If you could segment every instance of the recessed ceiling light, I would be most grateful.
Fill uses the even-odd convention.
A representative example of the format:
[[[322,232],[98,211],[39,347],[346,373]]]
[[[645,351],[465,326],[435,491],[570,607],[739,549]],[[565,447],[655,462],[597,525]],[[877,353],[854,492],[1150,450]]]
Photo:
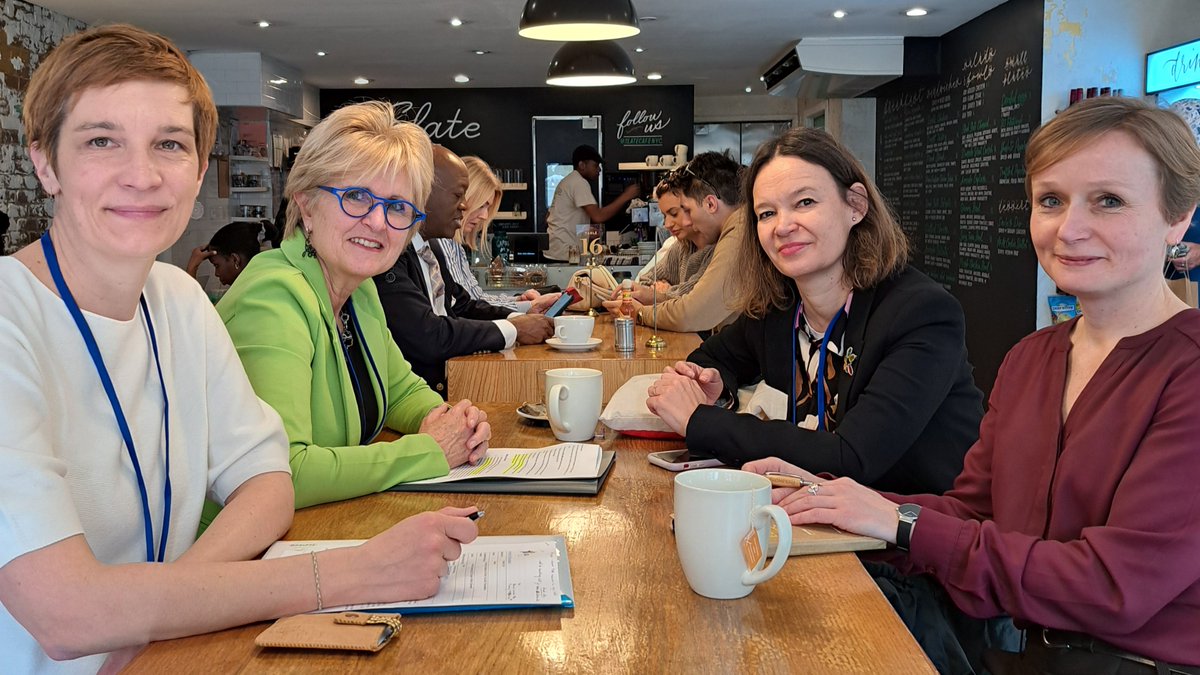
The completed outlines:
[[[838,9],[840,10],[835,10],[832,14],[833,18],[840,19],[845,18],[847,14],[844,10]]]
[[[323,57],[327,55],[328,54],[324,51],[317,51],[316,54],[319,57]]]
[[[647,22],[651,21],[655,21],[659,18],[656,16],[642,16],[638,18],[640,21]]]
[[[905,12],[906,16],[913,17],[919,17],[924,16],[928,14],[928,10],[920,7],[913,7]]]
[[[467,75],[463,74],[456,74],[453,79],[457,83],[467,83],[471,80]]]
[[[361,76],[354,79],[354,83],[358,85],[365,85],[370,83],[370,79]]]
[[[449,24],[453,27],[458,27],[462,26],[464,22],[460,18],[456,17],[452,17],[449,21]]]
[[[279,77],[281,78],[276,78],[269,80],[269,83],[276,85],[280,85],[287,84],[288,80],[285,78]]]
[[[646,75],[646,80],[661,80],[663,76],[661,73],[655,72],[651,72]]]
[[[491,51],[489,50],[477,49],[478,50],[473,50],[473,53],[477,55],[486,55],[491,53]]]
[[[265,20],[261,20],[257,22],[257,26],[260,28],[265,28],[263,29],[270,27],[270,22]]]
[[[745,93],[752,93],[752,87],[748,86],[744,88]]]
[[[646,50],[642,47],[636,47],[635,50],[636,53],[642,53]]]

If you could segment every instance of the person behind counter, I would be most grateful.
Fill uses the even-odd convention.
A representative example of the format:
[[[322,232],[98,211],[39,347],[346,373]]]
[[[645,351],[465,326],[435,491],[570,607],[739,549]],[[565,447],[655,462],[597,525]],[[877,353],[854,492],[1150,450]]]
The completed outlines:
[[[1181,240],[1200,196],[1200,149],[1179,117],[1133,98],[1103,97],[1073,105],[1036,131],[1028,143],[1025,162],[1026,191],[1031,203],[1030,234],[1040,263],[1058,287],[1080,298],[1082,317],[1035,332],[1011,349],[998,374],[981,431],[952,490],[943,496],[877,493],[848,478],[823,481],[805,490],[777,489],[773,495],[797,524],[825,523],[897,544],[896,562],[911,587],[931,579],[942,606],[920,608],[931,632],[947,633],[964,618],[1010,614],[1026,632],[1023,654],[989,651],[981,660],[992,673],[1200,673],[1200,580],[1196,562],[1200,553],[1200,458],[1195,450],[1200,427],[1194,395],[1200,376],[1200,314],[1173,295],[1162,276],[1166,248]],[[776,458],[746,465],[754,472],[800,470]],[[917,620],[901,609],[911,629]]]
[[[467,291],[471,298],[520,313],[528,313],[542,293],[530,288],[518,296],[484,292],[471,268],[471,257],[478,256],[481,261],[491,261],[491,248],[488,242],[488,227],[499,208],[502,195],[501,183],[488,165],[479,157],[469,156],[462,158],[468,173],[468,186],[463,202],[465,208],[460,227],[451,238],[440,238],[431,240],[440,250],[452,279]],[[549,307],[544,299],[538,306]]]
[[[193,249],[186,270],[191,277],[196,278],[201,264],[206,261],[211,264],[220,283],[227,286],[233,283],[250,260],[259,253],[264,245],[278,246],[281,242],[279,234],[271,222],[264,220],[257,223],[241,222],[232,222],[216,231],[206,246]]]
[[[636,183],[630,185],[613,201],[602,207],[598,206],[591,184],[599,178],[602,158],[595,148],[589,145],[580,145],[572,152],[572,165],[574,169],[558,183],[547,214],[547,228],[549,244],[545,257],[554,261],[568,262],[570,248],[579,248],[581,241],[580,226],[605,223],[616,215],[626,204],[639,195],[641,189]]]
[[[710,247],[712,251],[706,265],[689,291],[673,297],[658,298],[657,327],[666,330],[707,334],[731,323],[736,316],[734,296],[737,289],[736,262],[738,233],[745,229],[742,211],[741,181],[742,167],[726,153],[706,152],[698,155],[689,163],[672,171],[666,178],[667,190],[679,203],[678,217],[686,237],[700,252]],[[634,298],[634,305],[637,321],[650,326],[655,320],[654,307]],[[618,313],[622,300],[610,299],[603,304],[611,312]]]
[[[965,344],[965,320],[959,302],[937,284],[909,266],[906,237],[860,162],[824,131],[796,128],[761,146],[747,173],[746,219],[756,225],[738,232],[741,317],[670,369],[649,390],[648,406],[685,438],[690,449],[734,465],[776,454],[813,471],[848,475],[881,488],[941,494],[962,468],[963,455],[977,437],[983,397],[974,384]],[[786,396],[787,419],[768,421],[733,411],[737,389],[761,379]]]
[[[34,71],[24,100],[23,120],[31,158],[42,187],[57,202],[50,229],[41,240],[0,261],[0,358],[5,375],[0,395],[0,632],[3,671],[19,673],[116,673],[148,642],[193,635],[334,605],[414,599],[431,595],[461,545],[477,535],[466,508],[414,516],[357,547],[270,561],[253,561],[291,526],[293,500],[284,432],[277,414],[255,396],[220,320],[198,285],[179,268],[154,261],[182,235],[202,182],[217,129],[217,113],[209,88],[181,51],[163,37],[129,26],[100,26],[65,38]],[[206,493],[226,504],[218,519],[198,539],[196,533]]]
[[[383,308],[371,277],[390,268],[419,226],[432,180],[431,144],[425,132],[415,125],[395,120],[390,104],[371,102],[342,107],[313,128],[297,156],[285,187],[290,209],[282,248],[256,256],[217,306],[258,395],[280,413],[287,431],[297,507],[345,499],[384,490],[398,483],[445,475],[450,468],[481,458],[491,432],[484,413],[463,400],[450,409],[410,366],[388,332]],[[392,441],[372,442],[385,425],[406,435]]]
[[[375,280],[393,338],[413,364],[413,370],[444,395],[446,387],[445,362],[452,357],[479,352],[509,349],[518,344],[538,344],[553,335],[553,324],[543,313],[558,298],[558,294],[542,295],[534,301],[528,313],[514,312],[473,298],[445,272],[447,261],[429,241],[438,238],[451,238],[460,226],[466,207],[464,201],[468,188],[468,172],[462,160],[444,146],[434,146],[434,183],[429,199],[428,215],[420,226],[423,232],[413,235],[411,244],[388,271],[376,276]]]

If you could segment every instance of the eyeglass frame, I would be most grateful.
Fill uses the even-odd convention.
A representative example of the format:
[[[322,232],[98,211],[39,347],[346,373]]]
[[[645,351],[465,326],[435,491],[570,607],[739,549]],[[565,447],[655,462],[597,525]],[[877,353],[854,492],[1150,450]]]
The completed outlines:
[[[397,231],[404,231],[410,229],[426,219],[426,214],[419,209],[410,201],[403,199],[387,199],[377,196],[365,187],[352,186],[341,188],[320,185],[316,187],[334,195],[338,200],[340,210],[349,217],[362,219],[368,217],[375,207],[384,204],[383,212],[385,217],[385,224],[390,228]],[[352,190],[359,190],[367,194],[374,200],[365,213],[358,215],[351,214],[345,207],[343,197],[345,193]],[[398,227],[391,224],[387,208],[390,204],[401,204],[406,205],[414,212],[412,223],[404,227]]]

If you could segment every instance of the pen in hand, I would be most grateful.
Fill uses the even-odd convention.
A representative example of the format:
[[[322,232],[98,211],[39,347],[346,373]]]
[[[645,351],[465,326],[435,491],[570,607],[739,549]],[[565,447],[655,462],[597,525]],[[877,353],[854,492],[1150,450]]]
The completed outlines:
[[[478,510],[473,513],[467,516],[470,520],[475,521],[481,518],[485,515],[485,511],[481,510]]]
[[[812,481],[810,481],[798,475],[782,472],[767,472],[763,475],[770,481],[772,487],[802,488],[816,484]]]

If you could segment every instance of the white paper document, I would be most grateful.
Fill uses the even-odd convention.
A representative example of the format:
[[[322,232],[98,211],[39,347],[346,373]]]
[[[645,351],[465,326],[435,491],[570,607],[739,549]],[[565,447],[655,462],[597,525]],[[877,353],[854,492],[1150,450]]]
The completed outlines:
[[[485,609],[538,606],[573,606],[568,567],[565,562],[565,544],[562,537],[548,536],[525,536],[521,537],[480,537],[471,543],[463,545],[460,558],[450,563],[448,576],[442,579],[440,589],[433,597],[422,600],[393,603],[378,603],[325,608],[323,612],[392,610],[404,613],[423,611]],[[361,545],[364,540],[326,540],[322,541],[279,541],[272,545],[264,555],[264,559],[306,554],[310,552]]]
[[[484,478],[550,480],[599,477],[602,452],[599,445],[579,443],[561,443],[539,449],[491,448],[477,465],[464,464],[451,470],[447,476],[412,482],[414,484],[432,484]]]

